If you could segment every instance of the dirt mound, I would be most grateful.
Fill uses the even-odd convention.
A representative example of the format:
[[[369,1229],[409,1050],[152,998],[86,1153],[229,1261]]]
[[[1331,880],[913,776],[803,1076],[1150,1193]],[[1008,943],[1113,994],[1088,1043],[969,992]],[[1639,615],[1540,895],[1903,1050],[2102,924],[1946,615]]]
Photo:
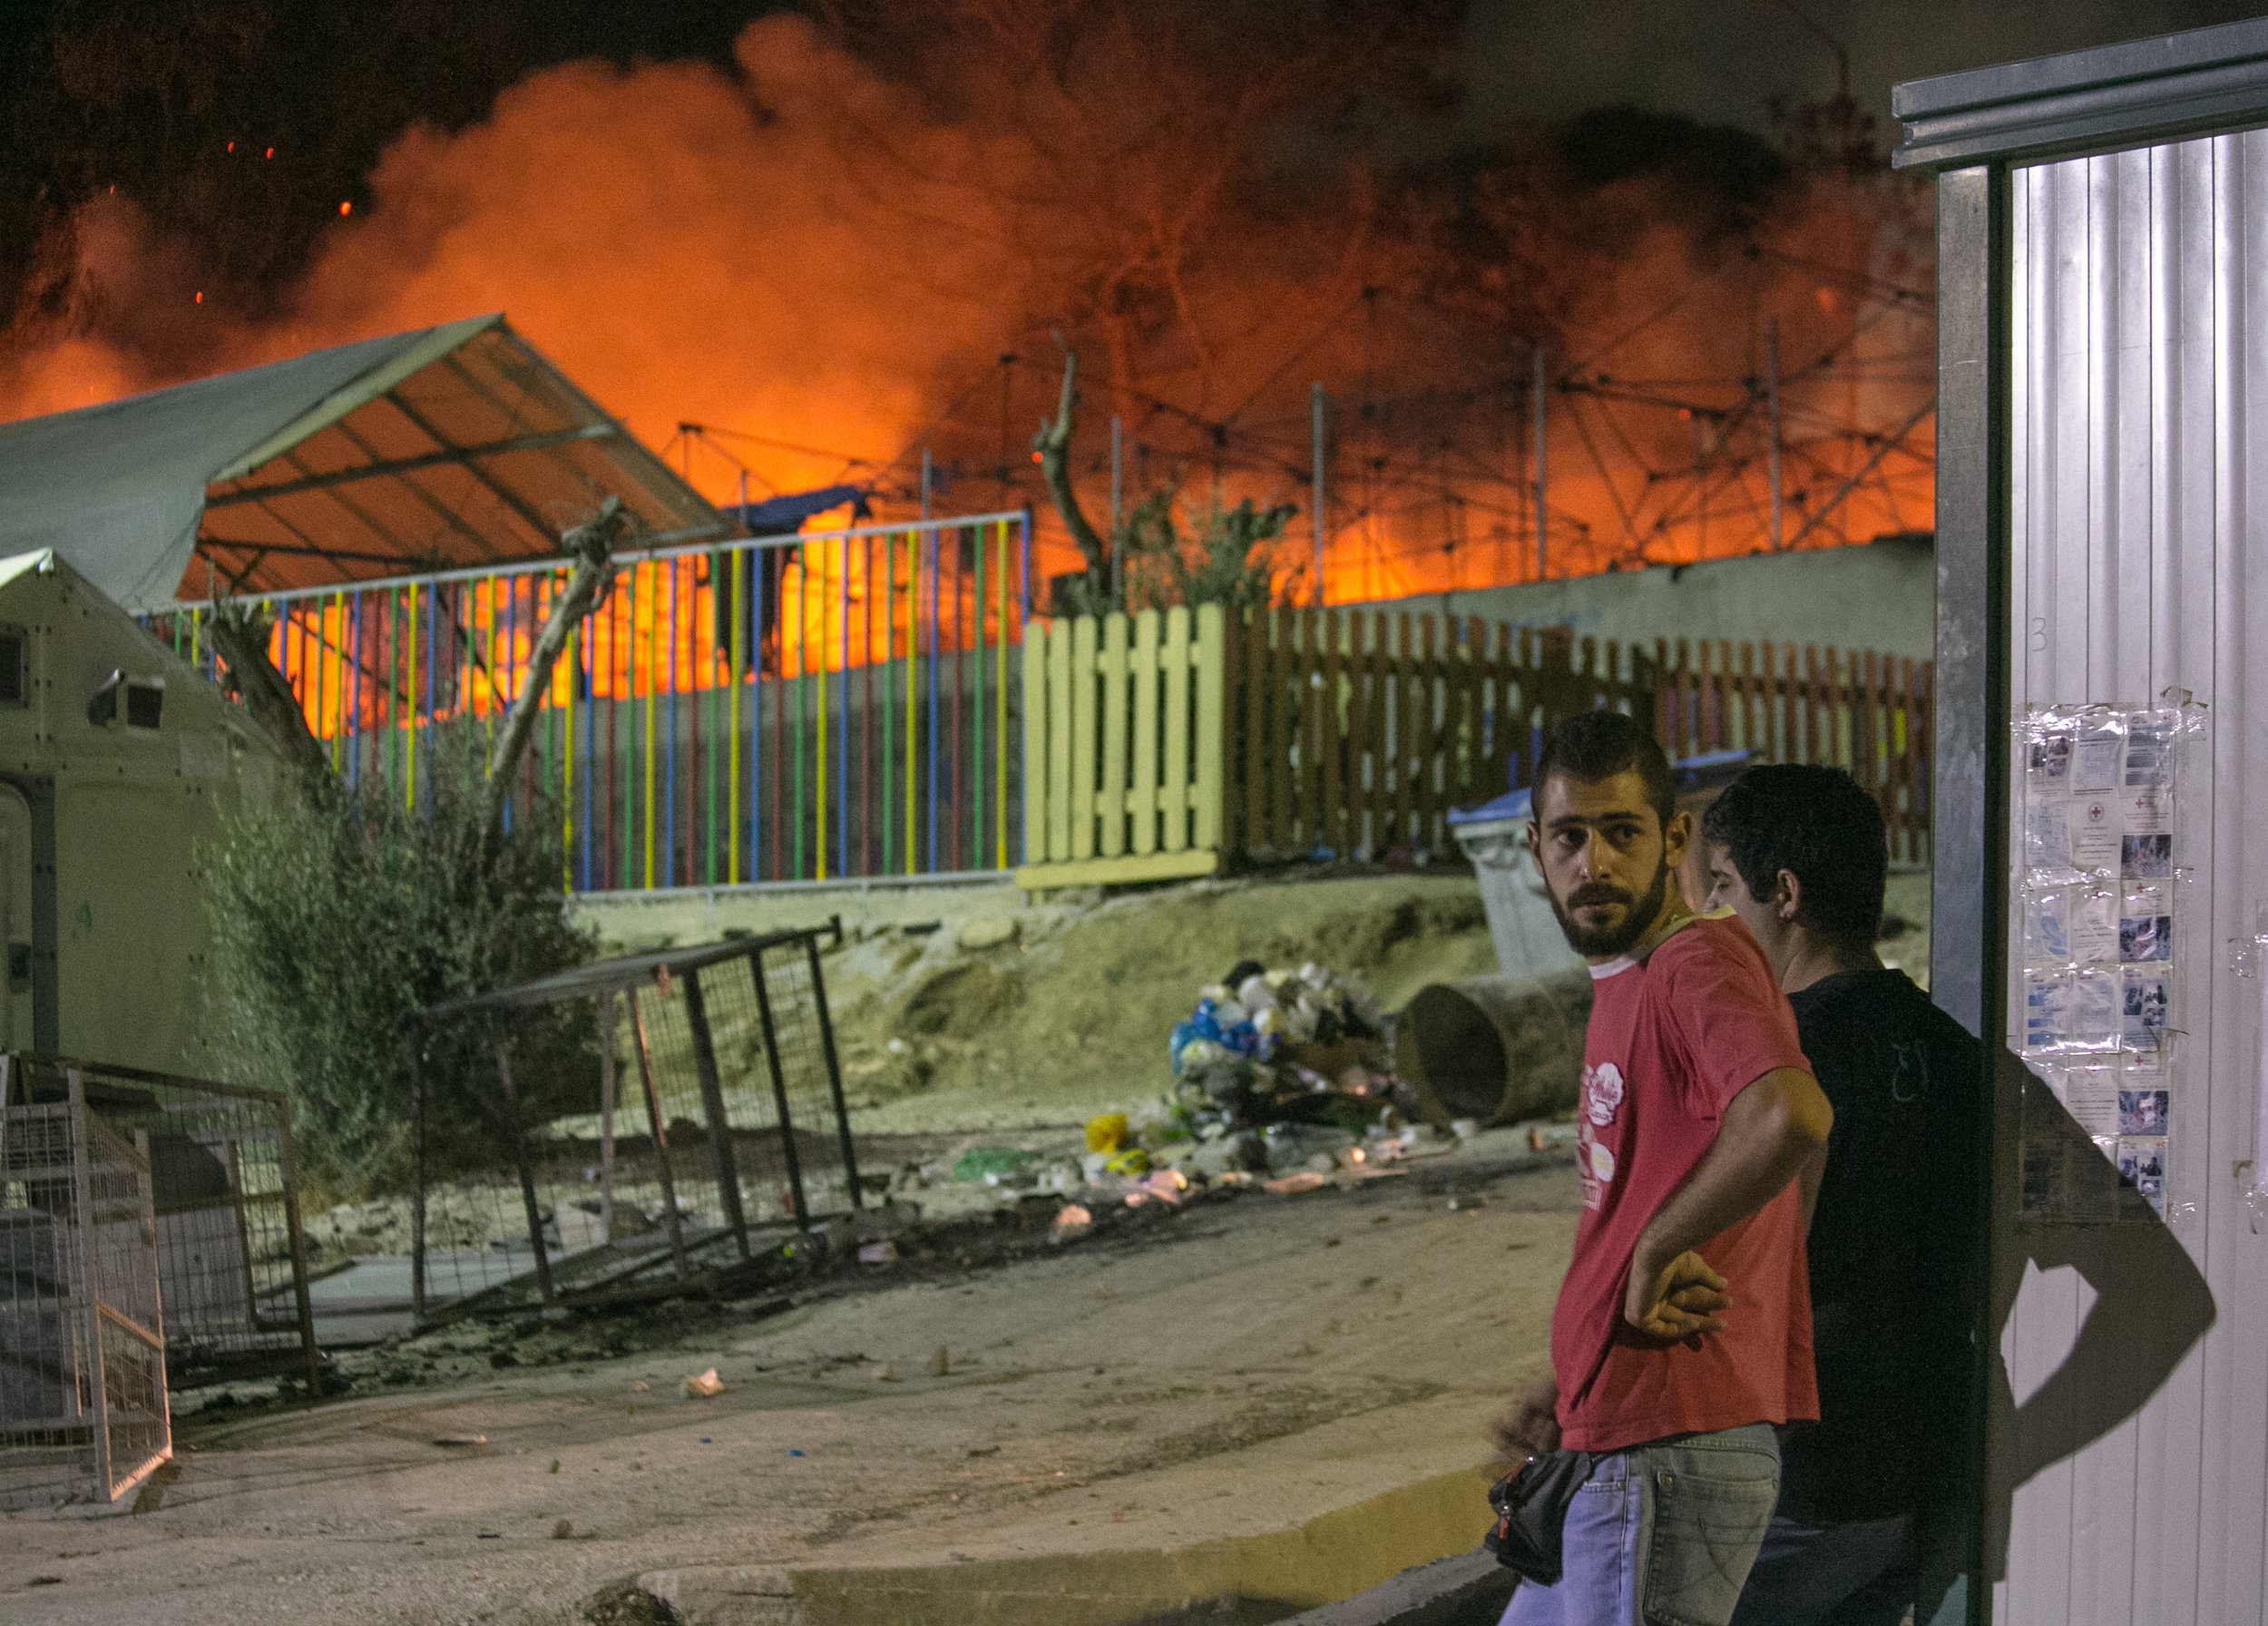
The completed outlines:
[[[847,1092],[862,1132],[1076,1122],[1099,1111],[1137,1109],[1162,1094],[1171,1080],[1165,1046],[1173,1024],[1188,1015],[1198,989],[1246,958],[1275,967],[1313,961],[1362,979],[1391,1011],[1427,983],[1492,972],[1494,960],[1475,883],[1460,877],[1374,876],[1331,879],[1215,881],[1031,912],[1018,939],[968,950],[952,932],[880,937],[830,957],[828,975]]]

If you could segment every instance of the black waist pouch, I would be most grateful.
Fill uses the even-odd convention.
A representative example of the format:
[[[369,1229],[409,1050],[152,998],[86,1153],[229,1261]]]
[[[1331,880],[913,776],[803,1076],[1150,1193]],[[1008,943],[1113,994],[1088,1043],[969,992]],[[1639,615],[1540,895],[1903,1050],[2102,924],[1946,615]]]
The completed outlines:
[[[1489,1492],[1490,1504],[1499,1516],[1483,1542],[1502,1564],[1540,1585],[1555,1585],[1561,1578],[1564,1521],[1574,1495],[1589,1476],[1596,1463],[1592,1454],[1562,1449],[1530,1457],[1516,1473],[1498,1482]]]

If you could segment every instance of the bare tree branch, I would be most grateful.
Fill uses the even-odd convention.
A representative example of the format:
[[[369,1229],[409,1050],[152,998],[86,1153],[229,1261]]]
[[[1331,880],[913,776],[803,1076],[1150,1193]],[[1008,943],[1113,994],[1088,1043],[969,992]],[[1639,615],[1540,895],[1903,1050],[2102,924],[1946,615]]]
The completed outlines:
[[[1077,353],[1065,346],[1066,358],[1057,413],[1052,423],[1043,423],[1032,444],[1040,456],[1042,477],[1053,504],[1085,559],[1089,602],[1101,604],[1105,592],[1110,550],[1083,514],[1070,480],[1069,455],[1078,399],[1076,386]]]
[[[550,616],[531,653],[525,679],[492,753],[484,788],[481,828],[492,841],[500,834],[513,780],[529,743],[553,671],[573,627],[601,603],[616,578],[611,549],[633,521],[618,496],[609,495],[593,519],[564,534],[562,549],[576,559],[570,581],[552,606]]]
[[[309,729],[300,701],[267,652],[274,618],[259,607],[237,599],[217,601],[209,632],[224,665],[220,676],[223,689],[240,698],[255,722],[275,741],[287,761],[297,769],[310,790],[327,786],[334,778],[327,754]]]

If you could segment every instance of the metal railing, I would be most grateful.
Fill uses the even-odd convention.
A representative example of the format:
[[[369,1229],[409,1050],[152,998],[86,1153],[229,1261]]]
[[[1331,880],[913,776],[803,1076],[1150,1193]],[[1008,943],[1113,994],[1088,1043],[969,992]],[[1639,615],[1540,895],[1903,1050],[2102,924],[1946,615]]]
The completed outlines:
[[[840,924],[582,965],[534,983],[438,1006],[421,1014],[413,1136],[412,1309],[420,1323],[684,1288],[714,1271],[748,1264],[825,1217],[863,1206],[821,969],[821,938],[841,942]]]
[[[568,888],[603,891],[1006,869],[1022,856],[1012,647],[1019,642],[1031,595],[1030,514],[1020,511],[622,554],[613,593],[576,631],[542,699],[542,716],[508,816],[555,819]],[[263,595],[254,601],[277,617],[269,649],[340,775],[351,785],[378,784],[413,808],[430,789],[433,730],[464,727],[493,737],[525,680],[533,643],[569,574],[566,562],[548,560]],[[151,618],[152,631],[210,676],[215,663],[202,604]]]

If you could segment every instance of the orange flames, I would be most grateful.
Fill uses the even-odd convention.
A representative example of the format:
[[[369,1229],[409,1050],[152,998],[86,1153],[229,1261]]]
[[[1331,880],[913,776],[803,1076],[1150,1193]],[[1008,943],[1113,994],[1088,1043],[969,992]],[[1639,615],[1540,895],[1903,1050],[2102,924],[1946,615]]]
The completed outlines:
[[[1347,175],[1251,209],[1189,196],[1218,183],[1163,146],[1111,169],[1112,142],[1063,123],[1092,104],[1003,82],[950,101],[917,97],[791,17],[753,23],[738,42],[738,76],[704,64],[563,64],[503,92],[487,121],[455,134],[413,128],[385,154],[276,319],[245,324],[224,299],[168,299],[164,344],[113,344],[101,313],[149,306],[188,250],[154,240],[130,201],[105,196],[75,223],[84,320],[0,370],[0,417],[61,410],[200,374],[495,309],[650,446],[688,422],[729,426],[764,438],[713,441],[746,464],[751,495],[875,478],[885,516],[905,515],[921,446],[960,475],[937,504],[942,514],[1032,504],[1041,518],[1035,576],[1074,566],[1026,458],[1032,425],[1053,406],[1057,328],[1080,348],[1086,388],[1076,452],[1089,514],[1107,511],[1109,418],[1126,420],[1128,496],[1178,475],[1188,497],[1296,504],[1277,562],[1285,589],[1305,593],[1308,381],[1331,393],[1329,597],[1339,602],[1474,587],[1533,573],[1527,341],[1428,288],[1426,222]],[[1796,184],[1754,232],[1760,256],[1675,223],[1645,224],[1658,183],[1629,182],[1560,229],[1533,300],[1557,325],[1549,425],[1552,574],[1754,550],[1765,534],[1759,379],[1764,318],[1780,318],[1789,535],[1847,485],[1837,517],[1804,536],[1805,546],[1930,524],[1927,458],[1875,444],[1904,423],[1925,449],[1930,378],[1926,243],[1887,181]],[[1132,293],[1076,280],[1102,219],[1137,220],[1129,263],[1187,226],[1203,203],[1214,235]],[[685,469],[714,501],[738,500],[741,470],[709,448]]]

